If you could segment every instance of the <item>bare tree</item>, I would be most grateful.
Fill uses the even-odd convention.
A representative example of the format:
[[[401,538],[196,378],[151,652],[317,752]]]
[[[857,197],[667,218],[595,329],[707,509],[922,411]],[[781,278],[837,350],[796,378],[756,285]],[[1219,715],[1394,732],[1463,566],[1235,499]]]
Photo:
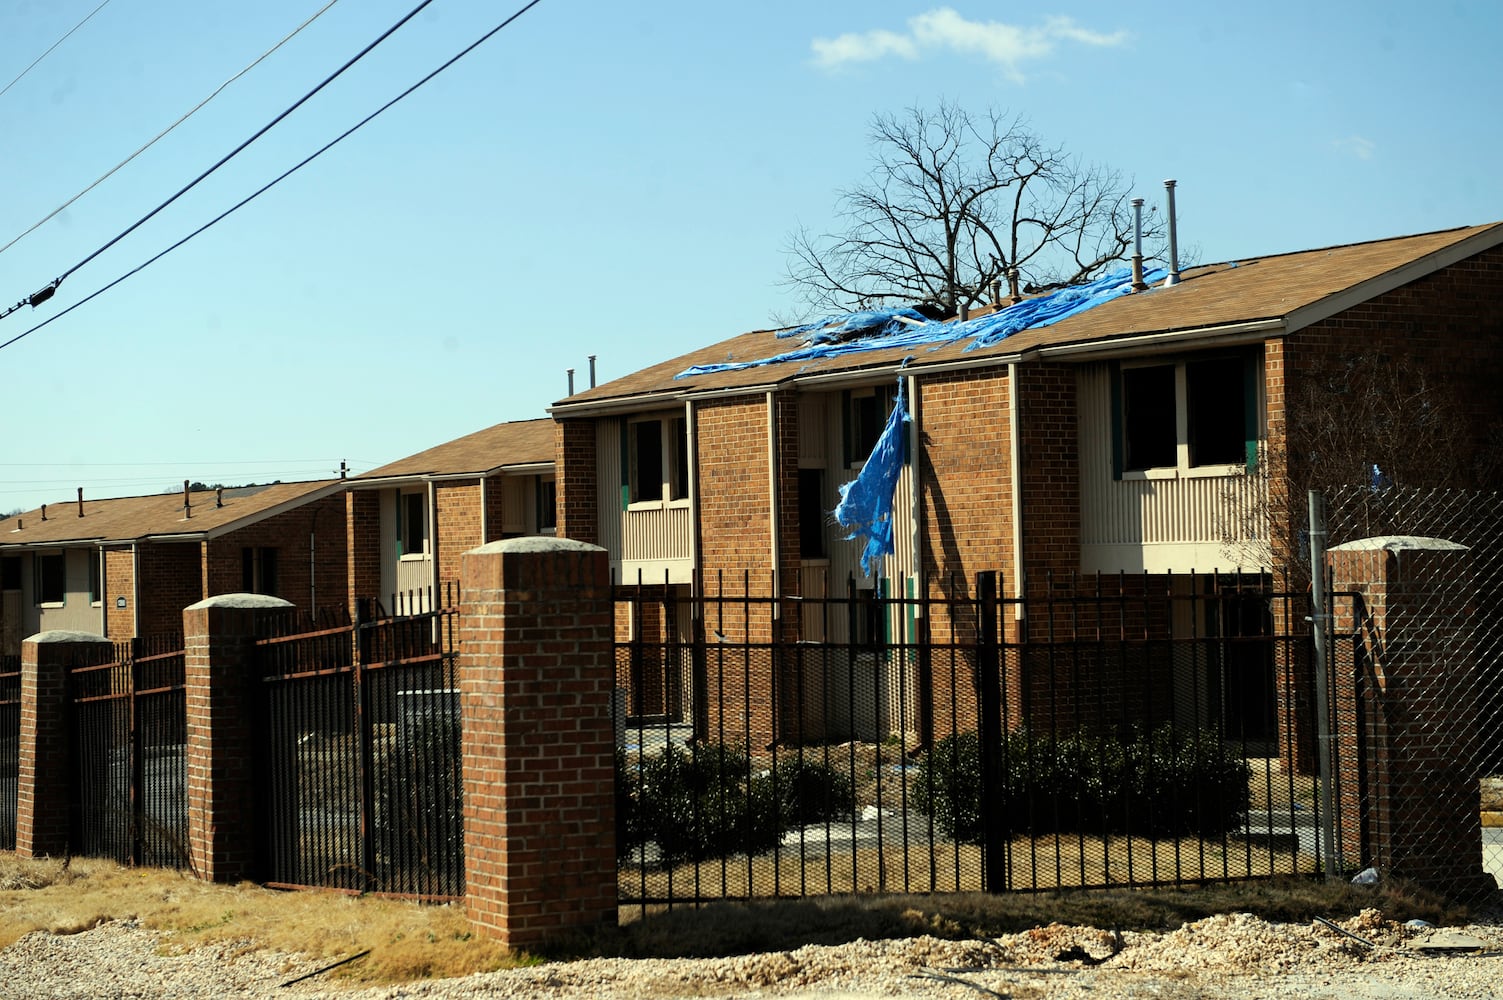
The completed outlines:
[[[841,192],[839,215],[846,223],[844,231],[815,236],[801,229],[790,236],[787,283],[801,290],[813,308],[866,308],[890,302],[932,303],[947,313],[990,299],[991,284],[1017,278],[1006,287],[1015,296],[1024,282],[1035,291],[1088,281],[1131,253],[1134,232],[1128,190],[1117,171],[1083,163],[1041,139],[1023,120],[991,110],[977,118],[954,103],[943,103],[933,112],[914,107],[902,115],[880,114],[874,118],[870,136],[875,164],[865,183]],[[1158,240],[1160,227],[1150,224],[1145,238]]]

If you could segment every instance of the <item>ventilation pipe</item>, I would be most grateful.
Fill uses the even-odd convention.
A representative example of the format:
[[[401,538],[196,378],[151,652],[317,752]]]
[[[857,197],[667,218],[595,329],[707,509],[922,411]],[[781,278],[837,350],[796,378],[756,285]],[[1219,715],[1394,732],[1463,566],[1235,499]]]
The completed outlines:
[[[1171,287],[1180,283],[1180,276],[1177,249],[1177,225],[1175,203],[1175,195],[1176,179],[1165,179],[1164,184],[1166,189],[1167,203],[1168,229],[1170,268],[1168,276],[1164,282],[1163,287]]]
[[[1022,297],[1019,290],[1020,272],[1016,266],[1008,268],[1007,272],[1010,300],[1010,304],[1016,304],[1021,301]]]
[[[573,396],[575,391],[574,384],[574,379],[575,369],[570,368],[566,370],[567,382],[567,396]]]
[[[83,488],[78,486],[77,491],[77,499],[78,517],[84,517]]]
[[[1144,202],[1143,198],[1139,197],[1131,199],[1131,205],[1134,212],[1134,253],[1132,257],[1132,291],[1137,292],[1146,290],[1148,286],[1144,280],[1142,240],[1142,209]]]
[[[995,309],[999,309],[1002,307],[1001,284],[1001,280],[993,280],[991,284],[992,304]]]
[[[595,388],[597,383],[596,378],[596,355],[588,355],[589,367],[589,386],[591,389]]]
[[[190,481],[185,479],[183,485],[183,501],[184,519],[191,518],[191,508]]]
[[[223,487],[216,488],[216,508],[223,508]]]
[[[47,521],[47,505],[43,504],[41,507],[41,519],[43,522]]]

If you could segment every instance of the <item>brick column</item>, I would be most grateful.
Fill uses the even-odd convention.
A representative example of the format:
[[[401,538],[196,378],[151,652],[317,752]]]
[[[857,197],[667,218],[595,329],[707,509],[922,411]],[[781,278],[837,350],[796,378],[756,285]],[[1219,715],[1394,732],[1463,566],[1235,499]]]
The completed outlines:
[[[461,567],[460,684],[464,725],[465,851],[468,914],[476,928],[515,949],[534,947],[572,931],[615,923],[618,896],[615,861],[612,613],[607,552],[597,547],[568,539],[521,538],[489,543],[464,554]]]
[[[1483,870],[1479,782],[1481,766],[1477,704],[1483,693],[1476,666],[1474,581],[1471,554],[1460,545],[1433,538],[1387,537],[1348,543],[1330,551],[1334,590],[1361,594],[1359,614],[1337,612],[1335,636],[1357,636],[1355,662],[1344,656],[1331,690],[1337,719],[1336,744],[1342,847],[1348,851],[1360,846],[1362,862],[1377,866],[1383,875],[1401,877],[1450,896],[1465,897],[1496,890],[1494,879]]]
[[[16,853],[22,857],[63,856],[69,854],[70,814],[76,784],[70,765],[70,707],[67,702],[67,674],[70,667],[99,665],[111,661],[114,645],[103,636],[86,632],[55,630],[35,634],[22,643],[21,713],[18,770]]]
[[[187,753],[188,837],[192,870],[202,879],[229,883],[254,877],[257,848],[255,804],[255,744],[256,692],[251,645],[258,619],[294,605],[278,598],[247,594],[229,594],[203,600],[184,610]]]

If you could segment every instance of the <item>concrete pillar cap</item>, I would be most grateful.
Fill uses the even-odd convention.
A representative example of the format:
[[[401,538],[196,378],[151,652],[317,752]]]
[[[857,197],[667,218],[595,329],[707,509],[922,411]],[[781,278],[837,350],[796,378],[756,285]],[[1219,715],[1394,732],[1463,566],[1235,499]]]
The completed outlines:
[[[219,595],[202,600],[188,607],[188,611],[217,608],[244,609],[282,609],[295,607],[292,603],[280,598],[264,595],[241,593]]]
[[[1332,547],[1329,551],[1338,552],[1381,551],[1395,552],[1408,551],[1467,551],[1468,547],[1459,543],[1436,537],[1404,535],[1385,535],[1360,539]]]
[[[42,644],[51,643],[81,643],[85,642],[102,643],[111,643],[110,639],[96,633],[78,630],[57,629],[42,631],[29,637],[24,641]]]
[[[511,553],[589,552],[598,552],[605,551],[602,547],[566,538],[558,538],[546,536],[527,536],[490,542],[467,551],[476,554]]]

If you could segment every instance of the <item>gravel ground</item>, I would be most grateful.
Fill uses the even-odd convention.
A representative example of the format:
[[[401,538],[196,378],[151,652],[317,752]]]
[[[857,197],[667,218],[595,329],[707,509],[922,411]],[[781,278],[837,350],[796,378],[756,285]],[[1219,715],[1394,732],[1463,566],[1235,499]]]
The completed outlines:
[[[1168,933],[1113,933],[1056,924],[993,940],[949,941],[926,937],[819,947],[714,960],[601,959],[361,990],[322,975],[288,986],[280,985],[316,968],[305,959],[231,944],[177,952],[170,939],[123,920],[70,936],[31,933],[0,952],[0,997],[28,1000],[87,998],[279,997],[373,1000],[503,997],[533,1000],[584,997],[612,1000],[695,997],[942,998],[1008,997],[1017,998],[1151,997],[1166,1000],[1233,997],[1376,1000],[1380,998],[1479,998],[1500,996],[1499,972],[1503,972],[1503,925],[1455,928],[1483,943],[1482,951],[1427,954],[1414,947],[1436,932],[1400,926],[1369,910],[1340,925],[1370,946],[1322,925],[1273,925],[1243,913],[1210,917]]]

